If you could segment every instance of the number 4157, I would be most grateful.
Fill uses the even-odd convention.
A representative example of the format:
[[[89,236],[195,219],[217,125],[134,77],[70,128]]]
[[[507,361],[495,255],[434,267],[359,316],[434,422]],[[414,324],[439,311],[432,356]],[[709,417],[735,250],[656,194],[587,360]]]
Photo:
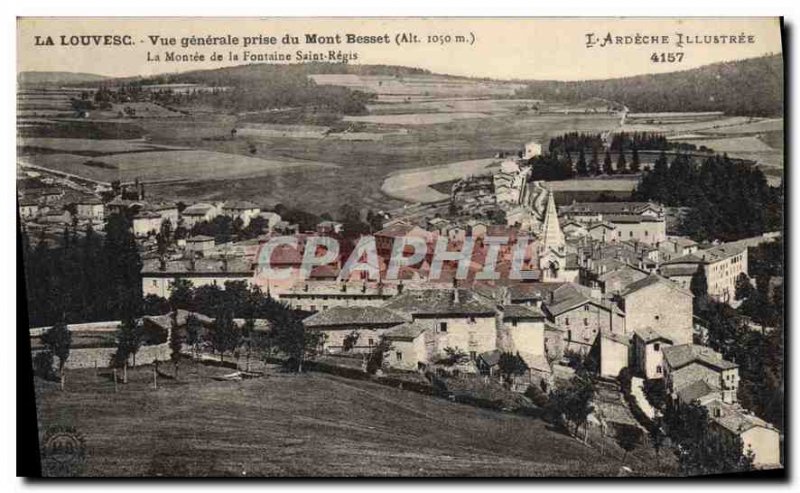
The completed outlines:
[[[654,52],[650,58],[652,62],[657,63],[679,63],[683,61],[684,57],[684,52],[664,52],[658,53]]]

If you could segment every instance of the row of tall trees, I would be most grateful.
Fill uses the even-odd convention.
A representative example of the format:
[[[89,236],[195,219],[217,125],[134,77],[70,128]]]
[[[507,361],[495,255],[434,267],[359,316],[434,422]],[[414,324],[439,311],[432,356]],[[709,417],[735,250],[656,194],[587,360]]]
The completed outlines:
[[[629,158],[625,152],[618,152],[615,160],[613,160],[610,152],[606,150],[601,161],[596,147],[588,157],[582,148],[577,152],[577,160],[575,160],[570,152],[565,152],[563,155],[556,151],[531,158],[528,163],[532,166],[531,180],[551,181],[564,180],[579,177],[638,173],[642,170],[641,160],[637,149],[633,148]]]
[[[87,226],[81,235],[75,228],[67,227],[64,231],[62,237],[53,244],[43,237],[34,242],[23,231],[23,250],[27,290],[29,322],[33,326],[49,326],[60,322],[71,323],[122,319],[140,314],[142,301],[140,273],[142,264],[129,221],[125,217],[114,214],[108,217],[103,236]]]
[[[663,133],[653,132],[620,132],[612,134],[608,147],[613,152],[640,150],[668,150],[675,149],[687,151],[695,150],[696,146],[692,144],[669,141]],[[601,134],[593,133],[571,132],[550,139],[548,150],[552,153],[570,153],[575,154],[583,150],[588,154],[592,152],[599,153],[605,148],[606,142]]]
[[[739,160],[731,160],[727,155],[707,157],[698,167],[686,154],[676,154],[670,163],[663,152],[655,162],[653,168],[645,173],[634,197],[639,200],[652,200],[670,206],[687,207],[688,211],[682,222],[683,233],[699,241],[715,240],[730,241],[760,234],[782,228],[783,187],[769,187],[763,173],[758,167]]]

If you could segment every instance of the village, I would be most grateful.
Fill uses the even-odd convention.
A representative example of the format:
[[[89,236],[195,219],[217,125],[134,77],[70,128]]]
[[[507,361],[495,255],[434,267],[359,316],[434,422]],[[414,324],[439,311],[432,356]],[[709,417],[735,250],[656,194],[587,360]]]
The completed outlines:
[[[150,200],[142,183],[117,184],[103,188],[64,176],[28,171],[26,180],[37,184],[20,190],[19,213],[25,230],[31,237],[57,239],[66,227],[74,232],[102,231],[112,216],[126,216],[141,258],[141,295],[147,305],[161,308],[139,320],[149,334],[131,365],[145,365],[170,360],[172,334],[183,333],[178,349],[187,357],[198,358],[198,346],[185,342],[187,326],[197,319],[213,332],[215,313],[182,309],[173,303],[177,289],[256,289],[301,316],[304,329],[320,335],[307,353],[310,364],[406,379],[407,385],[435,383],[448,376],[543,401],[584,377],[596,384],[590,412],[577,423],[621,436],[633,431],[641,443],[654,423],[660,431],[666,410],[698,405],[708,412],[707,430],[727,442],[739,443],[756,468],[781,467],[782,432],[743,406],[737,396],[740,366],[706,345],[708,324],[694,313],[696,291],[717,303],[737,306],[737,285],[748,276],[748,249],[778,240],[776,232],[728,243],[699,244],[688,237],[668,234],[666,207],[656,202],[576,202],[558,206],[547,181],[532,180],[530,160],[542,154],[542,143],[530,142],[515,156],[501,158],[493,174],[465,177],[452,185],[449,203],[369,213],[369,231],[348,231],[349,219],[326,217],[310,229],[285,219],[278,211],[247,201],[176,203]],[[111,364],[119,322],[68,325],[73,336],[106,337],[107,347],[73,348],[64,369],[95,368]],[[367,259],[364,269],[344,268],[362,238],[369,238],[378,256]],[[30,329],[35,353],[41,352],[47,327]],[[332,256],[317,240],[322,237],[337,240],[342,247]],[[211,359],[227,351],[209,343],[199,350]],[[270,332],[270,320],[253,320],[250,328]],[[220,224],[235,232],[228,241],[220,241]],[[659,406],[649,394],[656,387],[666,396]],[[237,363],[238,377],[250,375],[249,348],[247,369]],[[264,249],[274,239],[288,237],[293,241]],[[228,353],[238,359],[241,348],[234,342]]]

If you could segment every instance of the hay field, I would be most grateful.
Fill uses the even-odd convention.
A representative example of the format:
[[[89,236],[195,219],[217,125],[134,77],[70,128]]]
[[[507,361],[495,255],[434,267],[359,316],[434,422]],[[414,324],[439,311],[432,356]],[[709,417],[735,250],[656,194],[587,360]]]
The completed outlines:
[[[85,438],[86,456],[85,476],[146,476],[251,477],[274,476],[504,476],[617,475],[623,452],[610,441],[603,454],[553,429],[541,420],[489,411],[372,383],[315,373],[292,375],[268,370],[266,377],[238,382],[213,381],[213,377],[231,370],[204,367],[182,361],[179,381],[161,378],[158,391],[151,388],[152,376],[149,366],[129,370],[129,382],[116,393],[106,372],[96,377],[93,370],[78,370],[67,373],[67,392],[60,392],[55,384],[37,381],[36,392],[42,428],[57,424],[75,427]],[[640,474],[657,473],[653,453],[640,446],[624,463]],[[172,366],[164,363],[161,371],[172,374]]]

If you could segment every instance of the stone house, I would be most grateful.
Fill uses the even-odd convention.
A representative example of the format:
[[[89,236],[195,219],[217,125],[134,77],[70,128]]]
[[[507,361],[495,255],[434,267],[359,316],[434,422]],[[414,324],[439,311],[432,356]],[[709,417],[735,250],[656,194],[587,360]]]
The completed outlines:
[[[233,258],[211,259],[197,259],[193,258],[173,260],[157,259],[145,259],[141,272],[143,297],[152,294],[165,298],[169,298],[172,285],[179,279],[185,279],[191,282],[194,287],[206,285],[215,285],[224,289],[226,281],[244,281],[249,285],[253,283],[254,271],[252,263],[246,258],[235,257]]]
[[[80,199],[74,202],[77,217],[80,219],[85,219],[93,221],[102,221],[104,218],[104,206],[101,200],[94,197],[89,197]]]
[[[627,331],[634,332],[638,330],[651,329],[670,340],[675,344],[687,344],[692,342],[693,327],[692,312],[692,303],[693,295],[686,289],[659,275],[654,274],[629,284],[617,297],[620,308],[624,311]]]
[[[197,253],[204,255],[214,249],[215,245],[215,239],[212,237],[204,235],[197,235],[186,238],[185,245],[186,251]]]
[[[225,215],[233,219],[241,219],[244,228],[249,224],[253,217],[258,216],[261,212],[259,206],[251,202],[247,201],[234,200],[226,202],[223,206],[221,212]]]
[[[181,217],[184,221],[184,225],[187,229],[191,229],[197,223],[205,221],[210,221],[216,217],[219,213],[218,209],[215,205],[208,203],[196,203],[184,209],[181,213]]]
[[[143,210],[135,215],[132,220],[132,226],[134,235],[140,238],[149,236],[156,233],[160,230],[162,219],[161,215],[155,212],[148,210]]]
[[[595,343],[597,336],[602,332],[626,334],[626,326],[625,315],[615,304],[592,297],[590,288],[572,283],[567,283],[552,291],[548,300],[543,303],[544,311],[552,322],[558,327],[562,334],[565,349],[583,354],[587,354]]]
[[[391,348],[386,358],[386,364],[391,368],[409,371],[416,371],[424,367],[428,362],[428,357],[426,341],[426,332],[430,325],[423,322],[407,322],[388,329],[384,334],[385,339],[390,342]]]
[[[327,352],[338,353],[345,352],[344,343],[346,338],[351,334],[358,335],[350,351],[362,353],[369,353],[378,343],[380,339],[386,332],[390,328],[406,322],[407,318],[386,308],[369,306],[352,307],[338,306],[324,311],[320,311],[306,318],[303,322],[307,328],[318,330],[324,334],[323,349]]]
[[[664,377],[664,361],[663,352],[665,348],[673,345],[673,341],[651,328],[647,327],[634,330],[632,339],[634,356],[634,362],[637,373],[646,379],[659,379]]]
[[[463,351],[474,361],[479,353],[496,349],[498,338],[496,322],[496,309],[492,302],[471,290],[459,288],[445,288],[441,289],[423,289],[407,290],[387,302],[384,306],[391,310],[409,315],[415,323],[425,327],[429,334],[426,340],[426,363],[433,363],[444,355],[445,348],[450,348]]]
[[[727,440],[734,441],[737,437],[741,440],[744,453],[751,453],[753,457],[753,466],[757,468],[764,468],[779,467],[781,463],[781,441],[779,431],[772,425],[749,412],[738,405],[732,405],[716,399],[705,405],[708,411],[711,422],[710,430]]]
[[[705,250],[699,250],[693,253],[664,262],[658,267],[661,274],[676,282],[686,289],[690,288],[692,276],[700,268],[704,269],[708,288],[708,295],[721,302],[730,303],[734,301],[735,287],[736,278],[742,273],[748,273],[748,256],[747,247],[739,244],[724,245],[724,244]]]
[[[710,388],[720,392],[724,403],[732,403],[737,401],[737,391],[739,382],[738,365],[723,359],[720,354],[707,347],[693,344],[683,344],[662,348],[664,363],[664,380],[667,391],[675,400],[684,388],[699,381],[704,381]]]

